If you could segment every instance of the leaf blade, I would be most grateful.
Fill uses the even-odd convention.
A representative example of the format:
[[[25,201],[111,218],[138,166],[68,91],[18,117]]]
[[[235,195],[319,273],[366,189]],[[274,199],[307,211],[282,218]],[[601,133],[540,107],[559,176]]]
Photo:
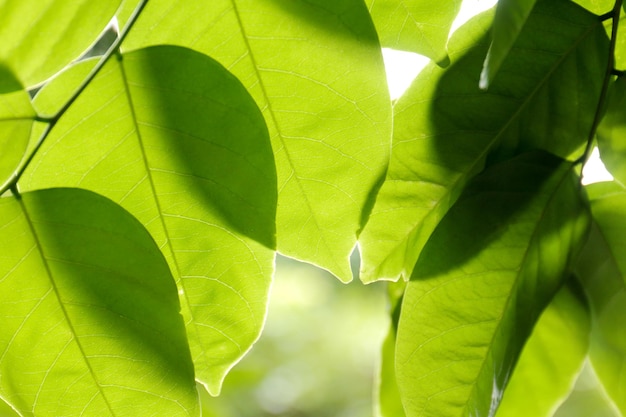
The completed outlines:
[[[352,277],[348,260],[363,222],[362,218],[382,179],[388,161],[391,136],[391,108],[380,47],[376,33],[364,3],[358,0],[344,0],[329,2],[322,0],[273,1],[221,0],[189,7],[179,7],[179,0],[157,0],[150,3],[123,47],[130,49],[158,43],[172,43],[189,47],[215,58],[241,80],[264,113],[276,159],[279,193],[277,217],[277,242],[280,253],[323,267],[347,283]],[[199,13],[209,17],[205,20],[194,19]]]
[[[561,284],[574,255],[582,244],[589,222],[586,206],[582,200],[570,165],[546,154],[530,153],[493,167],[475,179],[462,197],[439,225],[423,252],[405,293],[397,336],[396,367],[399,388],[408,417],[445,415],[452,416],[487,415],[495,412],[515,361],[538,316]]]
[[[23,415],[135,415],[153,407],[173,415],[185,416],[200,415],[193,370],[174,282],[166,262],[151,237],[133,217],[109,200],[90,192],[77,189],[48,189],[0,200],[3,221],[0,230],[4,239],[12,238],[15,246],[0,259],[3,327],[0,338],[1,393]]]
[[[276,175],[266,127],[259,110],[239,82],[214,60],[188,49],[174,46],[158,46],[123,54],[122,59],[108,63],[57,125],[24,176],[22,185],[31,189],[62,184],[71,184],[100,192],[125,207],[145,225],[164,252],[178,284],[197,376],[214,394],[218,393],[226,373],[248,350],[257,339],[264,323],[268,293],[274,264],[276,192]],[[63,94],[55,86],[50,94]]]
[[[43,82],[75,59],[91,45],[113,17],[122,0],[104,0],[96,3],[84,0],[70,2],[59,0],[3,0],[0,4],[0,39],[4,39],[0,47],[0,60],[11,67],[25,86],[30,87]]]
[[[598,18],[569,2],[555,1],[539,1],[528,23],[528,27],[505,62],[502,74],[486,92],[478,88],[478,78],[487,48],[491,14],[484,14],[457,31],[450,41],[449,48],[452,65],[442,70],[432,64],[426,67],[394,107],[394,127],[393,150],[388,172],[369,219],[360,238],[363,260],[360,273],[366,282],[382,279],[395,280],[409,277],[421,250],[434,228],[458,196],[465,183],[488,163],[504,159],[520,152],[540,148],[566,158],[576,151],[588,133],[599,97],[606,60],[601,56],[588,60],[592,56],[607,50],[608,41]],[[570,110],[572,101],[587,112],[574,115]],[[581,73],[598,75],[595,80],[578,78]],[[557,34],[549,32],[555,27],[569,27]],[[587,62],[590,66],[582,71],[578,62]]]

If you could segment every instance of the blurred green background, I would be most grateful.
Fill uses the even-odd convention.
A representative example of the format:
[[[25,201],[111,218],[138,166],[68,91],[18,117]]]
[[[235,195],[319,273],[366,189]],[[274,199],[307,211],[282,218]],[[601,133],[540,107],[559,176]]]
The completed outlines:
[[[379,350],[388,325],[388,309],[385,295],[386,283],[377,283],[365,286],[356,280],[349,284],[342,284],[325,271],[280,256],[277,261],[277,271],[272,290],[268,318],[262,337],[248,354],[229,374],[219,397],[211,397],[200,387],[204,417],[373,417],[374,379],[379,359]],[[591,367],[586,365],[570,397],[557,411],[554,417],[618,417],[605,395]],[[0,417],[14,417],[18,415],[0,400]],[[353,265],[356,270],[358,261],[354,259]]]

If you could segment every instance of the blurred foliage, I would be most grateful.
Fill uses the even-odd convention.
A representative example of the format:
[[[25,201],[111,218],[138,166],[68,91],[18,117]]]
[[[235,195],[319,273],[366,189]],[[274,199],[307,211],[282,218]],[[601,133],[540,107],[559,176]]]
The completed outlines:
[[[387,327],[384,282],[365,286],[357,280],[346,285],[333,278],[328,272],[290,259],[279,257],[270,301],[269,314],[262,337],[254,346],[251,351],[229,374],[219,397],[214,398],[202,391],[203,417],[254,417],[272,416],[295,417],[363,417],[372,415],[372,396],[374,375],[380,347]]]

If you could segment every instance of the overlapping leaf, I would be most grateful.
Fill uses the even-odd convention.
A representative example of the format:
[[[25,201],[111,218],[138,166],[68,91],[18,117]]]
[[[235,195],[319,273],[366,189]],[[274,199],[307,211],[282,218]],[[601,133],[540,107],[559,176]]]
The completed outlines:
[[[33,123],[36,116],[28,94],[24,89],[11,70],[0,64],[0,189],[6,186],[11,177],[24,155],[28,144]]]
[[[421,255],[404,295],[397,336],[396,365],[398,384],[407,416],[412,417],[440,416],[459,417],[494,414],[518,356],[538,317],[560,286],[573,258],[583,242],[589,223],[587,207],[581,197],[578,183],[571,164],[544,153],[530,153],[492,167],[476,178],[438,226]]]
[[[126,50],[150,44],[166,43],[186,46],[205,53],[217,60],[236,75],[248,89],[263,112],[270,131],[277,167],[279,198],[277,217],[277,241],[279,252],[324,267],[346,282],[352,277],[348,261],[364,216],[384,174],[388,160],[391,135],[391,108],[379,43],[365,4],[360,0],[216,0],[190,3],[180,0],[151,0],[124,45]]]
[[[592,211],[595,222],[588,240],[577,266],[577,272],[589,296],[593,319],[592,336],[590,350],[590,358],[593,366],[606,391],[622,414],[626,414],[626,337],[622,318],[626,316],[626,242],[624,238],[626,231],[626,222],[624,218],[626,207],[626,190],[615,183],[597,183],[588,187]]]
[[[623,184],[626,184],[626,113],[624,110],[626,107],[626,76],[620,76],[613,84],[611,90],[611,94],[605,115],[598,129],[597,134],[599,151],[603,161],[607,168],[615,178]]]
[[[366,0],[381,41],[382,46],[391,48],[419,53],[441,64],[448,62],[446,47],[451,26],[459,11],[461,4],[460,0],[447,1],[444,6],[440,3],[427,0]]]
[[[584,364],[588,350],[590,325],[589,313],[580,286],[571,283],[562,288],[543,312],[526,344],[516,365],[495,417],[551,417],[560,404],[568,397]]]
[[[143,415],[200,416],[193,368],[175,283],[166,261],[152,238],[136,219],[108,199],[88,191],[64,188],[43,190],[26,193],[20,198],[0,198],[0,237],[5,243],[0,259],[0,394],[23,416],[132,416]]]
[[[264,321],[268,291],[273,270],[276,197],[276,174],[267,131],[261,113],[238,80],[212,59],[189,49],[172,46],[159,46],[132,52],[108,63],[56,126],[22,179],[22,186],[29,189],[62,185],[70,185],[94,190],[114,200],[131,212],[147,227],[163,251],[178,282],[197,378],[206,384],[212,393],[218,393],[224,375],[245,353],[258,337]],[[41,101],[49,94],[63,98],[62,88],[52,86],[41,92]]]
[[[448,47],[453,64],[444,70],[433,65],[427,66],[395,106],[393,151],[388,174],[379,194],[368,223],[360,237],[363,260],[361,274],[365,281],[408,277],[423,246],[438,222],[452,204],[467,180],[482,169],[489,153],[495,161],[526,149],[541,148],[566,157],[581,145],[588,134],[596,107],[607,60],[608,42],[601,23],[595,16],[567,1],[545,0],[538,2],[523,31],[502,67],[500,74],[487,91],[478,89],[479,76],[488,46],[489,14],[480,16],[455,33]]]
[[[499,70],[503,62],[509,53],[519,35],[537,0],[500,0],[497,5],[492,30],[492,41],[490,45],[481,75],[480,84],[481,88],[487,88]]]
[[[112,18],[122,0],[100,0],[96,2],[88,0],[0,0],[0,62],[4,63],[14,70],[21,82],[28,88],[45,80],[77,58],[90,46]]]

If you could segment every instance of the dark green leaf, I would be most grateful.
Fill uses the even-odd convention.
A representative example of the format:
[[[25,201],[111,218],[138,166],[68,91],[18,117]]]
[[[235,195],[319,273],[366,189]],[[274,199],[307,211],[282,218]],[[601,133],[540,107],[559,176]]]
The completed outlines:
[[[516,41],[537,0],[500,0],[497,5],[492,31],[492,41],[481,73],[480,84],[481,88],[488,88]]]
[[[601,382],[621,413],[626,415],[626,336],[623,319],[626,315],[626,240],[626,223],[624,216],[626,209],[626,190],[615,183],[597,183],[587,187],[591,203],[592,212],[595,222],[588,240],[577,266],[577,272],[589,297],[592,313],[593,321],[590,357],[593,366]]]
[[[597,132],[598,146],[602,160],[607,168],[615,178],[623,184],[626,184],[626,80],[626,76],[621,76],[613,84],[611,88],[611,93],[606,112]]]
[[[277,218],[277,248],[283,254],[316,264],[330,271],[344,281],[352,279],[348,258],[355,245],[357,234],[362,225],[363,215],[384,176],[389,155],[391,135],[391,108],[380,47],[373,25],[363,0],[215,0],[191,3],[180,0],[151,0],[124,47],[130,49],[150,44],[171,43],[190,47],[213,57],[239,78],[263,111],[269,129],[276,161],[279,195]]]
[[[38,84],[50,77],[81,55],[91,45],[113,17],[122,0],[100,0],[96,1],[86,0],[0,0],[0,61],[9,65],[15,72],[23,84],[28,87]]]
[[[35,112],[31,104],[29,96],[10,69],[0,64],[0,189],[5,187],[21,161],[27,148],[35,116]]]
[[[192,363],[186,339],[175,282],[157,245],[137,220],[110,200],[88,191],[76,189],[50,189],[26,193],[20,198],[0,198],[0,239],[11,244],[4,245],[0,261],[0,395],[24,416],[138,416],[158,410],[161,416],[199,416],[199,410]]]
[[[394,138],[392,158],[387,176],[379,194],[368,223],[360,237],[363,260],[361,273],[365,282],[381,278],[392,279],[409,276],[424,244],[441,218],[453,203],[466,182],[483,168],[489,153],[494,161],[525,150],[541,148],[565,157],[580,147],[589,132],[597,104],[607,61],[608,41],[601,23],[596,17],[568,1],[545,0],[537,3],[522,34],[504,62],[499,76],[486,92],[479,89],[478,82],[489,40],[490,14],[482,15],[455,33],[448,47],[452,64],[444,70],[434,65],[427,66],[394,108]]]
[[[400,50],[415,52],[425,56],[441,64],[448,62],[446,47],[450,30],[453,22],[459,11],[461,4],[461,0],[449,0],[443,4],[437,1],[425,0],[365,0],[368,6],[381,41],[382,46]]]
[[[569,395],[586,358],[589,343],[590,321],[586,304],[579,285],[565,285],[557,294],[539,318],[518,360],[495,417],[551,417],[554,411]]]
[[[407,416],[445,416],[450,417],[485,416],[494,414],[518,356],[537,319],[563,281],[572,259],[583,242],[589,222],[587,207],[581,198],[579,186],[571,164],[544,153],[530,153],[492,167],[469,184],[467,190],[438,226],[421,255],[404,296],[397,337],[396,366],[398,384]]]
[[[215,394],[228,370],[241,358],[258,338],[265,318],[267,298],[274,265],[276,193],[276,175],[271,147],[262,115],[241,84],[219,64],[202,54],[177,46],[158,46],[125,54],[122,59],[110,61],[59,122],[24,176],[22,186],[32,189],[65,184],[94,190],[114,200],[131,212],[146,226],[165,254],[178,284],[197,376]],[[54,90],[41,92],[44,98],[63,97],[62,88],[48,87]]]

